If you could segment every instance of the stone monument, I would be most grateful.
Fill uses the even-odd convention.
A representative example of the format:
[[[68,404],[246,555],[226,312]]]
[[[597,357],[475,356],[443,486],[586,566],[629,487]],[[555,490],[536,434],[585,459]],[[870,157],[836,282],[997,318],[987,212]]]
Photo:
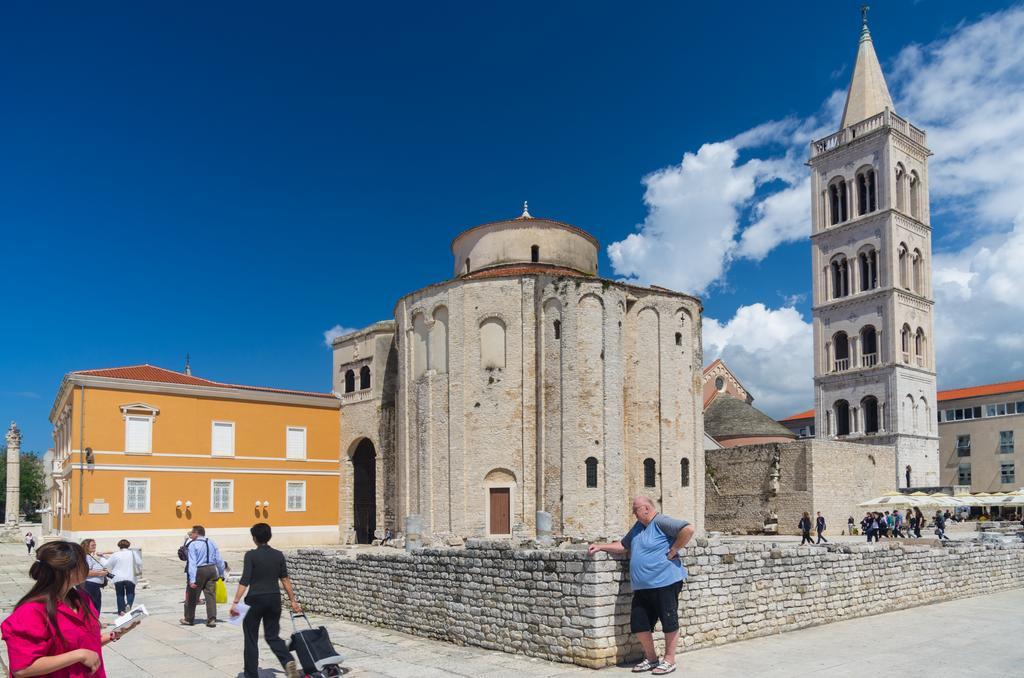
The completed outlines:
[[[20,430],[13,420],[6,434],[7,454],[6,465],[7,463],[5,525],[9,527],[17,526],[19,522],[20,492],[20,447],[22,436]]]

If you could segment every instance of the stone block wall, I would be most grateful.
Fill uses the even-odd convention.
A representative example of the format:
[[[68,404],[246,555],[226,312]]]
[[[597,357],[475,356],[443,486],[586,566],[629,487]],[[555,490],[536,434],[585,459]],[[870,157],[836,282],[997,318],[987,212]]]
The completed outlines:
[[[705,515],[707,531],[762,533],[765,518],[773,511],[778,517],[781,534],[798,534],[797,524],[803,512],[808,510],[813,518],[819,510],[827,521],[827,534],[838,534],[846,528],[847,517],[853,516],[857,525],[864,512],[857,504],[895,489],[895,453],[891,445],[871,445],[829,440],[809,439],[784,443],[770,443],[706,451],[706,464],[709,470]],[[774,489],[771,481],[772,459],[777,456],[779,461],[779,481]]]
[[[524,550],[499,541],[469,540],[463,549],[424,549],[413,554],[360,554],[356,559],[315,549],[288,554],[289,569],[301,602],[309,612],[328,614],[425,637],[599,668],[639,656],[639,647],[629,632],[630,587],[627,561],[602,554],[590,558],[583,550]],[[825,547],[782,547],[766,542],[707,542],[701,539],[699,545],[685,549],[684,559],[690,575],[680,599],[681,631],[678,648],[688,650],[908,607],[1024,586],[1024,544],[989,545],[967,542],[940,547],[896,542],[881,544],[838,544]]]

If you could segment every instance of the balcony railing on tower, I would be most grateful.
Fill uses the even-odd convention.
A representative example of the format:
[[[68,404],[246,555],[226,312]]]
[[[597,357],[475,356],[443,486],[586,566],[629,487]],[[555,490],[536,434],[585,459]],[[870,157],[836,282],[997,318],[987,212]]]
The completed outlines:
[[[835,361],[834,372],[840,372],[848,370],[850,366],[850,358],[836,358]]]
[[[862,362],[862,367],[872,367],[878,364],[878,357],[877,353],[868,353],[862,355],[861,364]]]
[[[815,157],[850,143],[856,139],[876,130],[887,127],[896,130],[922,146],[926,145],[926,133],[888,109],[882,112],[848,127],[824,138],[811,143],[811,156]]]

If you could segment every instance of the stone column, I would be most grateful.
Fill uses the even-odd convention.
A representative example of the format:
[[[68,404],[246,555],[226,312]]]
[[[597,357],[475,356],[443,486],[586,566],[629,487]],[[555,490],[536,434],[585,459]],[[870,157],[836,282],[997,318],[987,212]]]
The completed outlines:
[[[17,525],[19,521],[20,493],[20,446],[22,435],[15,422],[12,421],[6,434],[7,452],[6,470],[7,474],[6,489],[6,500],[5,523],[9,525]]]

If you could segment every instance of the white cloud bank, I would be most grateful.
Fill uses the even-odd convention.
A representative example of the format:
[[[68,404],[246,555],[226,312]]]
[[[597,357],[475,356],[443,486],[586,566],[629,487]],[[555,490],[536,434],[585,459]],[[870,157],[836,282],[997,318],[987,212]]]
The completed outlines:
[[[339,337],[343,336],[352,332],[357,331],[357,328],[351,328],[342,326],[337,324],[323,333],[324,341],[325,345],[329,348],[333,348],[333,341]]]
[[[1016,356],[1024,342],[1024,297],[1016,288],[1024,273],[1024,68],[1024,7],[1018,6],[963,25],[932,44],[906,46],[886,71],[899,113],[926,130],[934,153],[929,170],[933,219],[937,221],[933,278],[936,298],[936,344],[940,385],[946,387],[1019,377],[1024,361]],[[846,92],[837,90],[812,117],[766,122],[728,140],[708,143],[684,155],[680,164],[656,171],[643,178],[648,215],[635,232],[607,248],[615,273],[635,283],[660,285],[702,295],[722,284],[732,261],[742,258],[762,260],[781,244],[809,236],[810,193],[805,162],[809,141],[835,131]],[[705,318],[705,360],[723,357],[757,397],[757,404],[770,414],[781,417],[812,406],[811,327],[792,306],[775,309],[757,304],[740,307],[729,321]],[[851,33],[851,62],[855,42]]]

